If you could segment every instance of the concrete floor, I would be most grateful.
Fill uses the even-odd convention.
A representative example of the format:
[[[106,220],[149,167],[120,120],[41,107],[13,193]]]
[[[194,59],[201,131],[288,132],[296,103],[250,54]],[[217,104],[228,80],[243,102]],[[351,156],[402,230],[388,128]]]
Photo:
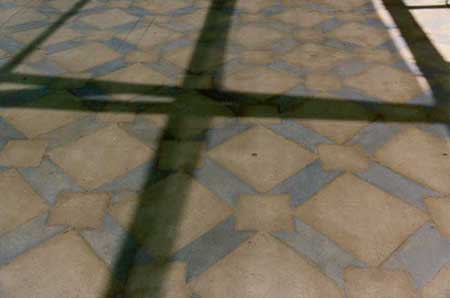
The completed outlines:
[[[450,70],[450,8],[407,9],[401,1],[361,0],[215,0],[0,0],[0,298],[94,298],[107,297],[209,298],[334,297],[361,298],[450,298],[450,132],[449,128]],[[444,2],[415,0],[406,4],[422,6]]]

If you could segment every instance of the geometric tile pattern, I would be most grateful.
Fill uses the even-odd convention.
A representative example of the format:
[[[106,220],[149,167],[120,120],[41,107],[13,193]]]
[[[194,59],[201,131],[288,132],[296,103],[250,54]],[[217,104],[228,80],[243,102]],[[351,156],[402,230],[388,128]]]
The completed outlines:
[[[412,297],[419,292],[426,298],[447,297],[450,266],[450,241],[448,237],[449,153],[448,137],[412,122],[407,125],[379,122],[378,103],[429,103],[429,90],[419,83],[417,67],[401,41],[385,10],[376,11],[371,0],[334,1],[318,0],[314,2],[269,0],[237,1],[236,8],[216,9],[211,41],[230,24],[230,33],[226,44],[203,44],[204,49],[225,49],[224,58],[200,65],[189,65],[212,1],[197,0],[113,1],[90,1],[56,30],[17,66],[14,72],[71,79],[69,86],[56,79],[41,86],[0,83],[2,102],[14,102],[15,107],[0,107],[0,297],[104,297],[105,288],[116,288],[115,278],[126,280],[122,255],[135,255],[130,284],[124,290],[133,296],[140,291],[175,297],[374,297]],[[110,96],[107,80],[131,84],[179,85],[196,76],[195,84],[254,94],[263,108],[234,109],[233,100],[241,102],[244,98],[226,98],[226,121],[219,119],[201,133],[201,121],[178,123],[158,110],[149,116],[141,109],[127,113],[104,112],[119,101],[169,104],[177,98],[177,116],[193,113],[198,95],[140,96],[124,88]],[[74,1],[0,1],[0,68],[73,6]],[[428,16],[420,20],[436,32],[432,39],[440,43],[440,50],[448,48],[448,18]],[[342,119],[321,118],[330,112],[317,105],[318,98],[335,98],[352,103],[342,110]],[[176,148],[194,148],[194,153],[177,155],[196,160],[195,151],[201,151],[201,160],[193,170],[181,168],[183,159],[169,159]],[[284,95],[309,97],[306,102],[289,102]],[[304,112],[318,116],[310,119],[298,119]],[[168,146],[160,153],[161,138]],[[98,101],[93,104],[85,102],[88,97]],[[164,156],[163,163],[154,158]]]

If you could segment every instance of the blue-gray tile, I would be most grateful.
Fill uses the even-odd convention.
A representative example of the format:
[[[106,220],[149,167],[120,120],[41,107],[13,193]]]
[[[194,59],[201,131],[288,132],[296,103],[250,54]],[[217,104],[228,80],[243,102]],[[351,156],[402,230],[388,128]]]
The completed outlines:
[[[156,126],[141,118],[137,118],[133,123],[119,125],[142,142],[146,144],[154,149],[158,148],[160,138],[163,131],[162,129]]]
[[[20,226],[15,230],[0,237],[0,266],[6,264],[11,261],[16,257],[33,247],[64,231],[65,227],[63,226],[55,226],[51,227],[47,226],[48,213],[46,213],[25,224]]]
[[[278,232],[274,233],[274,236],[283,241],[300,253],[312,260],[326,275],[335,280],[340,287],[344,287],[344,283],[343,272],[345,268],[350,266],[357,267],[364,267],[367,265],[341,248],[335,243],[308,225],[307,225],[299,220],[301,219],[295,218],[296,232]]]
[[[138,48],[133,44],[129,43],[121,39],[117,38],[113,38],[107,41],[104,43],[117,52],[121,54],[126,54],[131,51],[135,50]]]
[[[423,210],[427,210],[423,200],[427,197],[438,196],[439,194],[432,190],[420,185],[413,181],[377,163],[373,163],[367,172],[361,173],[357,173],[356,175],[370,183],[391,194],[414,206]]]
[[[91,134],[107,125],[97,122],[94,115],[89,115],[76,122],[67,125],[58,129],[52,131],[39,137],[48,140],[48,149],[52,149],[56,147],[62,146],[74,142],[80,138],[87,135]]]
[[[208,150],[212,149],[212,148],[221,144],[232,137],[243,132],[249,128],[250,126],[246,124],[241,123],[237,120],[233,120],[232,122],[228,124],[223,127],[210,129],[207,134],[207,146]]]
[[[144,164],[134,169],[133,169],[123,176],[119,177],[112,181],[98,188],[97,191],[106,191],[115,193],[119,193],[125,191],[129,191],[138,192],[142,190],[145,186],[154,183],[167,176],[169,174],[164,172],[155,170],[154,162],[151,161]]]
[[[312,130],[305,127],[293,120],[285,120],[280,124],[271,125],[271,129],[275,131],[278,134],[282,135],[287,138],[306,147],[306,148],[312,152],[315,152],[315,149],[318,144],[332,144],[333,142],[327,138],[317,133]]]
[[[197,179],[205,186],[215,193],[222,199],[232,206],[236,205],[238,197],[243,194],[255,194],[256,192],[252,187],[246,184],[236,177],[231,172],[227,171],[211,160],[205,157],[204,166],[195,172],[195,178]]]
[[[397,127],[392,126],[382,123],[374,123],[367,126],[362,129],[354,136],[350,142],[352,144],[356,144],[360,145],[369,153],[373,154],[385,144],[394,136],[401,130]]]
[[[124,59],[120,58],[117,59],[109,62],[107,62],[101,65],[96,66],[86,71],[86,72],[91,74],[95,77],[97,77],[105,75],[118,70],[127,66],[128,64]]]
[[[318,160],[309,165],[305,168],[279,185],[274,188],[270,193],[277,194],[290,194],[292,198],[292,205],[295,207],[304,203],[326,185],[336,178],[342,172],[336,171],[326,171],[321,167],[321,162]]]
[[[450,238],[445,238],[441,236],[436,228],[433,224],[427,223],[405,242],[385,263],[383,267],[390,269],[398,269],[407,271],[412,277],[413,283],[416,288],[422,287],[428,282],[432,280],[442,267],[450,261]]]
[[[38,167],[32,168],[25,168],[19,169],[19,171],[36,192],[51,205],[55,204],[57,200],[57,196],[60,192],[67,191],[81,191],[82,189],[56,165],[50,160],[44,159]]]
[[[235,223],[234,218],[230,217],[224,222],[218,225],[214,228],[176,253],[175,258],[178,260],[184,261],[188,264],[186,277],[188,282],[193,278],[199,275],[209,269],[213,265],[237,248],[253,234],[252,232],[239,232],[234,229]]]

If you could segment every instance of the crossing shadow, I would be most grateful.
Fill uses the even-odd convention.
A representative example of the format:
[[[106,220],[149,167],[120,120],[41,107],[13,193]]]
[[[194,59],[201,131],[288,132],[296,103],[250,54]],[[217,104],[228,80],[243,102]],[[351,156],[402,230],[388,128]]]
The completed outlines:
[[[398,104],[286,95],[282,94],[266,94],[223,90],[220,78],[223,71],[226,44],[231,25],[231,20],[237,0],[212,0],[193,54],[181,85],[177,87],[146,84],[138,84],[35,75],[13,72],[16,67],[72,16],[76,15],[90,0],[81,0],[0,69],[0,82],[14,83],[37,86],[56,86],[60,89],[73,91],[73,86],[86,85],[99,86],[109,94],[133,93],[143,95],[172,97],[173,102],[98,100],[94,96],[81,98],[63,98],[51,101],[35,100],[34,95],[39,98],[39,92],[18,90],[0,91],[0,108],[27,108],[116,113],[167,114],[168,120],[160,139],[154,158],[153,167],[149,170],[146,183],[140,193],[134,217],[114,268],[110,288],[104,297],[166,297],[171,290],[165,279],[173,265],[173,257],[177,247],[177,229],[192,188],[194,171],[200,159],[202,148],[206,140],[206,133],[214,116],[239,117],[250,107],[274,107],[252,115],[256,117],[360,121],[441,123],[446,125],[450,123],[449,103],[449,69],[448,64],[441,56],[401,0],[384,0],[384,4],[392,16],[413,54],[419,67],[430,84],[437,103],[433,106],[414,104]],[[294,113],[285,113],[279,105],[280,96]],[[143,247],[150,251],[150,259],[143,262],[141,256]],[[211,87],[202,85],[206,76],[216,83]],[[205,71],[212,62],[220,66],[212,72]],[[372,114],[362,113],[360,107],[372,111]]]

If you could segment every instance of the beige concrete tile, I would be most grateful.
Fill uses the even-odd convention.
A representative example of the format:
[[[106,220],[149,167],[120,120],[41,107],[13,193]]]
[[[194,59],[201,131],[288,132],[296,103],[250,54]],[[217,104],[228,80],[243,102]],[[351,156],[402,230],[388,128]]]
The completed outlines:
[[[82,238],[76,232],[68,232],[60,235],[31,250],[20,256],[13,262],[5,266],[0,268],[0,279],[2,282],[2,294],[9,298],[20,298],[24,297],[43,298],[77,297],[92,298],[102,298],[108,288],[110,279],[109,272],[106,266],[94,253]]]
[[[78,38],[82,36],[82,34],[74,30],[67,28],[63,28],[58,30],[47,38],[41,47],[45,47],[52,44],[63,42],[71,40]],[[15,39],[21,42],[25,43],[29,43],[45,30],[45,28],[40,28],[38,29],[29,30],[25,31],[21,31],[13,35]]]
[[[43,200],[39,197],[16,170],[11,169],[4,172],[0,173],[0,207],[0,235],[10,231],[22,224],[39,215],[47,210],[47,207]]]
[[[430,187],[444,194],[450,194],[450,185],[449,181],[450,165],[450,142],[430,134],[414,128],[411,128],[398,135],[376,152],[375,157],[380,162],[405,176]]]
[[[359,121],[321,120],[300,120],[299,122],[303,125],[335,141],[340,144],[341,144],[348,140],[356,134],[359,130],[368,125],[368,122],[363,121]]]
[[[293,33],[295,38],[301,41],[305,42],[320,43],[324,40],[325,36],[323,32],[312,29],[303,29],[301,30],[297,30]]]
[[[432,281],[425,285],[422,290],[422,298],[447,298],[450,291],[450,263],[449,263],[441,269],[435,276]]]
[[[154,62],[158,59],[158,55],[160,55],[155,51],[132,51],[125,56],[125,58],[128,62],[135,63],[149,63]]]
[[[122,10],[118,9],[112,9],[99,14],[91,15],[86,16],[82,18],[82,21],[88,24],[96,27],[102,29],[106,29],[111,28],[133,22],[136,22],[140,19],[137,17],[126,13]]]
[[[203,71],[212,70],[216,67],[223,63],[224,61],[209,59],[201,62],[201,66],[198,62],[197,65],[191,65],[191,61],[193,57],[195,51],[205,51],[200,48],[198,49],[193,46],[187,46],[189,47],[184,47],[174,51],[163,57],[167,60],[181,68],[186,69],[191,68],[190,70],[198,71],[199,72]],[[212,49],[208,49],[209,52]],[[218,51],[222,51],[219,48]]]
[[[132,122],[136,119],[136,114],[132,113],[125,113],[121,112],[119,113],[111,112],[107,112],[105,113],[101,113],[97,114],[96,119],[101,122],[112,123],[121,123],[125,122],[126,123]]]
[[[236,7],[237,9],[245,11],[245,12],[254,14],[264,9],[274,5],[274,4],[273,0],[259,0],[249,1],[243,0],[240,0],[236,1]]]
[[[332,15],[328,15],[320,12],[316,10],[310,9],[303,7],[299,8],[295,8],[289,9],[284,12],[280,14],[276,14],[275,19],[292,25],[299,26],[307,28],[315,26],[323,22],[332,18]]]
[[[389,40],[389,35],[386,29],[379,29],[373,26],[365,25],[358,23],[349,23],[339,27],[330,33],[330,35],[345,42],[351,42],[363,47],[375,47]]]
[[[225,89],[237,91],[254,93],[269,97],[272,94],[281,94],[293,88],[301,83],[301,79],[293,77],[284,73],[276,71],[263,67],[256,67],[252,68],[247,68],[238,72],[230,74],[225,74],[223,81],[223,85]]]
[[[8,142],[4,148],[0,153],[0,165],[11,167],[35,167],[39,166],[46,149],[47,145],[47,141],[37,140],[13,140]]]
[[[251,185],[259,192],[264,192],[268,191],[278,184],[303,168],[314,160],[315,156],[301,146],[278,135],[269,129],[258,126],[242,133],[228,140],[224,143],[208,152],[210,157]]]
[[[170,79],[162,74],[143,65],[143,64],[138,63],[127,67],[108,74],[101,77],[98,82],[99,86],[107,91],[108,89],[108,83],[102,84],[101,80],[112,81],[123,83],[137,84],[160,85],[167,85],[170,81]],[[113,94],[112,97],[118,100],[130,100],[140,94],[138,94],[131,91],[127,92],[128,91],[125,86],[120,94]]]
[[[236,230],[251,230],[268,232],[285,231],[294,231],[293,212],[291,205],[291,199],[289,195],[244,195],[239,198],[239,202],[235,212],[236,220]]]
[[[96,229],[102,229],[104,217],[110,200],[109,194],[105,193],[64,193],[57,196],[59,197],[56,205],[51,209],[48,225],[67,225],[79,229],[89,228]]]
[[[343,292],[336,284],[322,274],[302,257],[267,233],[258,233],[207,271],[196,278],[190,283],[194,290],[203,297],[216,298],[234,297],[239,298],[280,297],[300,297],[304,298],[343,297]]]
[[[386,49],[372,48],[360,47],[362,48],[356,49],[355,48],[354,54],[355,56],[360,58],[365,61],[371,63],[375,62],[377,63],[390,64],[394,63],[400,59],[400,57],[397,53],[393,53]]]
[[[152,158],[154,152],[146,146],[137,140],[115,125],[112,125],[80,139],[74,143],[54,149],[48,153],[51,159],[59,165],[62,169],[76,180],[79,185],[86,189],[94,189],[124,174]]]
[[[241,54],[240,59],[245,63],[254,64],[258,64],[262,65],[269,64],[273,61],[273,53],[270,51],[246,51]]]
[[[335,9],[338,12],[343,12],[353,10],[364,5],[371,3],[370,0],[353,0],[343,1],[323,0],[317,0],[317,3],[325,5]]]
[[[130,33],[126,35],[126,40],[131,43],[135,44],[141,49],[145,51],[152,49],[156,45],[171,41],[181,37],[181,34],[162,27],[152,23],[148,26],[134,30]]]
[[[362,172],[368,170],[369,166],[369,159],[367,155],[364,151],[360,146],[337,145],[331,144],[319,144],[317,148],[320,160],[322,161],[322,167],[326,170],[339,170],[353,172]]]
[[[45,21],[48,17],[31,8],[26,7],[28,8],[23,8],[20,10],[14,15],[7,19],[5,24],[2,24],[2,26],[13,26],[18,25],[29,22],[34,22]]]
[[[278,40],[283,37],[283,33],[274,29],[269,28],[260,26],[255,24],[250,24],[243,27],[231,31],[230,39],[234,40],[242,45],[248,49],[255,50],[260,49],[264,49],[268,48]]]
[[[350,174],[344,174],[333,181],[305,203],[298,208],[296,214],[306,223],[311,225],[357,257],[373,266],[377,266],[384,260],[412,233],[427,221],[428,217],[421,211],[384,192],[368,183]]]
[[[125,228],[130,228],[130,223],[134,222],[133,230],[131,231],[143,245],[147,247],[155,256],[167,256],[177,251],[203,234],[208,231],[231,215],[231,208],[222,201],[218,197],[192,178],[184,174],[175,174],[157,183],[139,197],[135,195],[112,206],[112,216]]]
[[[186,272],[187,264],[180,262],[173,262],[173,263],[150,265],[142,265],[133,267],[128,281],[126,286],[125,295],[127,297],[140,298],[156,296],[163,298],[189,298],[192,296],[192,292],[186,283]]]
[[[312,43],[308,43],[294,49],[284,56],[283,59],[292,64],[296,65],[300,67],[306,67],[312,70],[322,70],[324,71],[334,67],[343,61],[349,58],[349,54],[334,48],[323,46],[319,44]]]
[[[390,102],[397,102],[401,103],[412,99],[420,94],[421,94],[421,89],[419,84],[412,74],[387,66],[381,65],[377,65],[372,67],[360,75],[346,79],[345,84],[365,92],[369,95],[380,98],[385,101]]]
[[[16,108],[0,109],[0,116],[3,117],[18,130],[25,134],[29,138],[33,138],[40,135],[61,127],[73,122],[81,118],[81,113],[59,110],[35,108],[31,104],[29,108]],[[38,106],[42,104],[44,106],[46,102],[50,103],[58,101],[70,100],[72,103],[77,98],[64,91],[59,91],[53,93],[38,100],[36,104]]]
[[[106,46],[99,43],[88,43],[88,44],[74,48],[64,51],[58,52],[50,56],[50,59],[54,60],[57,64],[69,71],[74,72],[82,72],[86,70],[95,66],[100,65],[118,58],[119,54],[114,51]]]
[[[327,74],[322,74],[315,73],[308,75],[305,82],[305,86],[309,89],[317,91],[326,92],[337,91],[341,89],[341,83],[340,79],[336,76]]]
[[[136,2],[136,6],[144,8],[148,10],[157,12],[159,14],[166,14],[174,10],[175,10],[188,6],[192,4],[192,0],[147,0],[143,1]]]
[[[436,224],[441,234],[447,237],[450,237],[450,197],[436,198],[431,197],[424,200],[432,219]]]
[[[345,270],[345,275],[346,287],[350,298],[418,298],[417,294],[413,288],[409,277],[407,273],[402,271],[389,271],[373,268],[367,269],[349,268]]]

